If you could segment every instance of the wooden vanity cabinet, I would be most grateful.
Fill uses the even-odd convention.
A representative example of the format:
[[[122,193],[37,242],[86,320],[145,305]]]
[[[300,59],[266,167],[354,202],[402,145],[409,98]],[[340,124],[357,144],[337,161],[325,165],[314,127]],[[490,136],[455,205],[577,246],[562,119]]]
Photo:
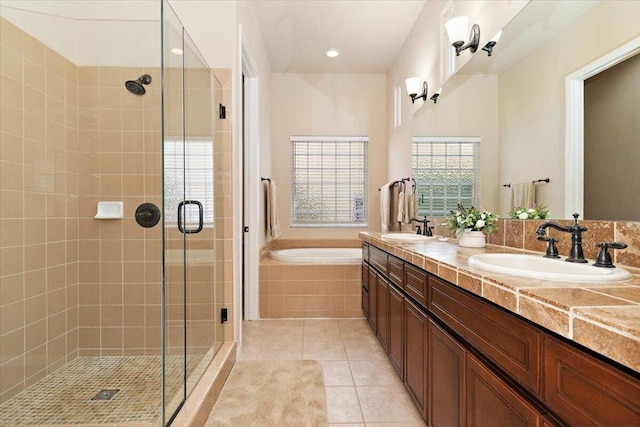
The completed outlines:
[[[372,246],[368,245],[369,262],[363,266],[363,301],[369,321],[413,401],[428,425],[433,427],[448,426],[508,427],[515,426],[549,427],[562,426],[640,426],[640,380],[637,374],[621,369],[485,300]],[[403,283],[397,284],[401,274]]]

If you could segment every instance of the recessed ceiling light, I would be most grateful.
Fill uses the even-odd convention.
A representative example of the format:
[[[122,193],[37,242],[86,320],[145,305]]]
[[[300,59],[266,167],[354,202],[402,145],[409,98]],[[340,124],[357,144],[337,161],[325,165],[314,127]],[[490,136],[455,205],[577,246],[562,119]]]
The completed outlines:
[[[172,48],[171,51],[172,53],[177,55],[181,55],[183,54],[183,50],[178,48]]]
[[[334,48],[331,48],[326,51],[326,55],[331,58],[334,58],[340,55],[340,51],[339,50]]]

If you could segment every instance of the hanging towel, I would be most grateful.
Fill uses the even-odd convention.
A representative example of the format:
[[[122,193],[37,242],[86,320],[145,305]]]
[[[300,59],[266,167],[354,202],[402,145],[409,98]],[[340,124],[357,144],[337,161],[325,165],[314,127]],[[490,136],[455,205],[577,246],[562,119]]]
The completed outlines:
[[[401,224],[398,220],[399,204],[398,206],[399,198],[399,194],[401,190],[401,185],[392,185],[389,189],[389,199],[390,201],[389,206],[390,210],[389,214],[389,220],[388,231],[401,231]]]
[[[390,189],[393,184],[392,182],[383,185],[380,189],[380,208],[381,228],[381,232],[385,233],[389,231],[389,222],[391,209],[390,208]]]
[[[526,209],[535,207],[535,186],[533,182],[529,181],[530,182],[516,183],[511,185],[511,211],[513,211],[519,207],[528,208]]]
[[[267,186],[267,201],[266,199],[267,211],[266,219],[267,221],[267,230],[269,235],[274,239],[278,238],[281,234],[281,230],[277,213],[277,186],[274,180],[268,180],[270,181],[265,181]]]
[[[405,196],[405,222],[406,224],[410,224],[410,220],[416,216],[415,209],[415,193],[411,192],[407,192]]]
[[[405,206],[406,208],[405,199],[405,192],[401,190],[398,197],[397,221],[401,223],[405,223],[406,222],[405,213]]]

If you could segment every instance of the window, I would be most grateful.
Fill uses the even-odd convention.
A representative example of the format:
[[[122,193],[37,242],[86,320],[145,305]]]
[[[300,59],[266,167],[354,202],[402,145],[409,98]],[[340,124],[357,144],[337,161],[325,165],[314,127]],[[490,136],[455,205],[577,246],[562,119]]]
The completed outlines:
[[[165,140],[164,145],[164,168],[165,220],[166,224],[176,225],[178,204],[184,199],[199,201],[203,206],[203,221],[205,226],[213,226],[214,219],[213,156],[213,142],[209,140],[189,140],[184,143],[180,140]],[[184,213],[187,226],[197,225],[199,220],[198,215],[198,210],[195,205],[186,205]]]
[[[416,181],[417,209],[417,214],[421,216],[447,216],[451,210],[455,210],[459,201],[466,207],[473,205],[477,207],[479,202],[479,138],[453,137],[414,137],[412,153],[412,174]]]
[[[291,136],[291,180],[292,184],[291,199],[291,227],[317,227],[328,226],[367,227],[367,203],[368,137],[309,137]]]

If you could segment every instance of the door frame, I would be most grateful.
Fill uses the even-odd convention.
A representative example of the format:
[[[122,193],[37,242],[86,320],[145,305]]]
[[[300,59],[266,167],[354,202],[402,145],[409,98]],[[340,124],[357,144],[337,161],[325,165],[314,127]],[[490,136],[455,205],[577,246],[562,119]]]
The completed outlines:
[[[241,46],[241,72],[244,76],[244,86],[242,103],[243,117],[242,132],[244,179],[242,186],[243,198],[242,208],[244,221],[243,229],[246,225],[250,231],[244,233],[243,273],[244,281],[244,307],[237,305],[241,313],[244,308],[244,320],[257,320],[259,316],[258,296],[259,290],[259,225],[260,199],[259,190],[260,186],[259,137],[259,78],[256,65],[247,40],[241,28],[240,32]]]
[[[630,57],[640,53],[640,36],[599,58],[587,65],[565,77],[566,113],[565,146],[565,218],[570,218],[574,212],[583,213],[584,205],[584,81],[593,76],[605,70],[614,66]]]

